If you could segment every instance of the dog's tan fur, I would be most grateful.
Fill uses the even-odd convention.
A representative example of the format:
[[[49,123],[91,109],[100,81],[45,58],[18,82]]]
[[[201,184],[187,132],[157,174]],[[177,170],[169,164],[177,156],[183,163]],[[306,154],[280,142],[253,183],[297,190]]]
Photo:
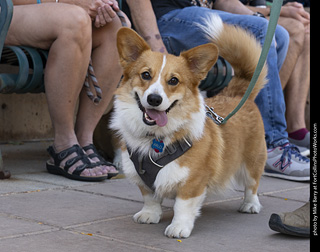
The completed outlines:
[[[226,124],[218,126],[209,118],[202,117],[203,101],[199,94],[198,85],[217,60],[218,52],[234,67],[235,75],[227,87],[218,95],[204,101],[208,106],[213,107],[215,112],[225,118],[235,107],[239,102],[248,86],[258,61],[261,50],[260,46],[253,37],[241,29],[221,23],[219,36],[211,36],[211,30],[204,29],[213,42],[185,51],[178,57],[167,54],[165,59],[162,53],[152,52],[147,44],[140,36],[130,29],[122,28],[118,34],[118,48],[121,64],[124,70],[124,77],[116,95],[115,112],[112,125],[114,129],[118,130],[123,143],[122,152],[124,170],[130,179],[138,185],[145,199],[145,207],[134,216],[135,221],[142,223],[151,223],[158,222],[161,217],[161,211],[160,202],[163,197],[176,197],[176,203],[174,208],[175,214],[172,222],[164,233],[170,237],[188,237],[192,230],[195,217],[199,215],[199,211],[207,190],[219,191],[227,187],[234,180],[240,180],[245,186],[245,199],[239,211],[255,213],[260,211],[260,204],[257,197],[257,191],[259,180],[264,168],[267,153],[264,137],[264,129],[262,119],[254,99],[264,84],[267,70],[265,66],[250,97],[241,110],[236,113]],[[126,145],[136,149],[143,155],[147,155],[150,149],[152,137],[146,136],[146,131],[151,132],[156,136],[164,136],[165,146],[186,136],[193,141],[193,147],[176,160],[169,164],[160,171],[155,184],[155,195],[136,174],[126,150]],[[134,96],[135,91],[141,98],[154,82],[160,79],[166,96],[171,103],[178,99],[177,103],[168,114],[168,124],[163,127],[144,125],[140,117],[141,124],[130,120],[131,115],[137,106]],[[168,85],[166,81],[175,76],[180,82],[175,86]],[[145,80],[141,78],[141,74],[146,71],[151,72],[152,80]],[[125,124],[124,116],[128,116],[130,126]],[[182,211],[183,206],[190,209],[186,211]]]

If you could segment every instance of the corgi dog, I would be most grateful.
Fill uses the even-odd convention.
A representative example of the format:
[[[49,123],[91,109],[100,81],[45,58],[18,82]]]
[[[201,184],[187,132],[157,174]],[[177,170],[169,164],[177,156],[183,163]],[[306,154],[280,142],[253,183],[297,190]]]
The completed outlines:
[[[227,188],[235,181],[242,182],[245,188],[244,200],[238,211],[246,213],[259,213],[261,207],[257,194],[259,180],[263,172],[267,154],[262,117],[253,100],[266,82],[267,66],[264,67],[252,92],[244,106],[225,124],[218,125],[213,119],[207,116],[206,105],[222,117],[227,116],[237,105],[248,87],[259,58],[261,47],[254,37],[238,27],[228,25],[223,23],[219,16],[214,15],[206,17],[206,25],[201,27],[203,32],[209,37],[210,43],[193,48],[176,56],[152,51],[146,42],[134,31],[128,28],[121,28],[117,35],[117,46],[123,73],[123,78],[115,94],[114,111],[110,126],[120,135],[121,147],[122,167],[127,178],[140,187],[144,200],[144,207],[132,217],[136,223],[158,223],[162,215],[161,202],[164,197],[175,198],[174,215],[171,223],[165,230],[166,237],[185,238],[190,237],[196,217],[200,215],[200,209],[208,191],[220,191]],[[228,86],[213,98],[204,99],[200,93],[198,86],[216,62],[219,54],[233,66],[235,74]]]

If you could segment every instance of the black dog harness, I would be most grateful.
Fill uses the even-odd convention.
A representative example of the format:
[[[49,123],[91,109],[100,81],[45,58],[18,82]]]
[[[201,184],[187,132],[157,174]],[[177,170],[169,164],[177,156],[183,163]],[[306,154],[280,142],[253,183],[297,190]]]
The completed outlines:
[[[129,154],[130,158],[134,164],[136,170],[139,175],[144,182],[150,189],[154,190],[153,185],[159,172],[163,167],[176,159],[182,155],[189,150],[192,146],[192,142],[184,138],[170,145],[165,148],[162,154],[155,158],[152,157],[150,151],[148,156],[143,156],[134,150],[132,153],[131,148],[127,147]]]

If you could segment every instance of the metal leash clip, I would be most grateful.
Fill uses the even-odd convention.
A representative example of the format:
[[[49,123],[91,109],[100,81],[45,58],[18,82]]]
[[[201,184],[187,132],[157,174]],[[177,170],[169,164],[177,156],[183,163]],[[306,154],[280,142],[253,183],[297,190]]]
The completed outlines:
[[[220,116],[216,113],[213,110],[215,109],[211,107],[211,109],[209,106],[205,105],[206,109],[207,109],[206,114],[206,116],[210,118],[218,125],[220,125],[224,119],[224,118]]]

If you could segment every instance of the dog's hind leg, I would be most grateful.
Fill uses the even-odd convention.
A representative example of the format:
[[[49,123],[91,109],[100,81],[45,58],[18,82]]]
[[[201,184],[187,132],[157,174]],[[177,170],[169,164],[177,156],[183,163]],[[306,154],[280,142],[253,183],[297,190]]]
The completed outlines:
[[[157,223],[160,221],[162,214],[162,210],[161,205],[162,201],[163,200],[153,196],[155,195],[143,187],[139,186],[140,189],[144,199],[144,205],[141,211],[140,211],[133,216],[134,221],[138,223],[146,224]]]
[[[259,184],[260,176],[262,175],[257,174],[253,174],[245,167],[243,167],[242,174],[243,178],[242,178],[244,183],[245,189],[244,196],[244,200],[239,209],[240,212],[247,213],[259,213],[262,207],[260,203],[258,198],[257,191]]]
[[[262,207],[259,201],[258,196],[256,191],[254,194],[254,190],[247,188],[246,187],[245,192],[244,200],[239,209],[240,212],[247,213],[259,213]]]

